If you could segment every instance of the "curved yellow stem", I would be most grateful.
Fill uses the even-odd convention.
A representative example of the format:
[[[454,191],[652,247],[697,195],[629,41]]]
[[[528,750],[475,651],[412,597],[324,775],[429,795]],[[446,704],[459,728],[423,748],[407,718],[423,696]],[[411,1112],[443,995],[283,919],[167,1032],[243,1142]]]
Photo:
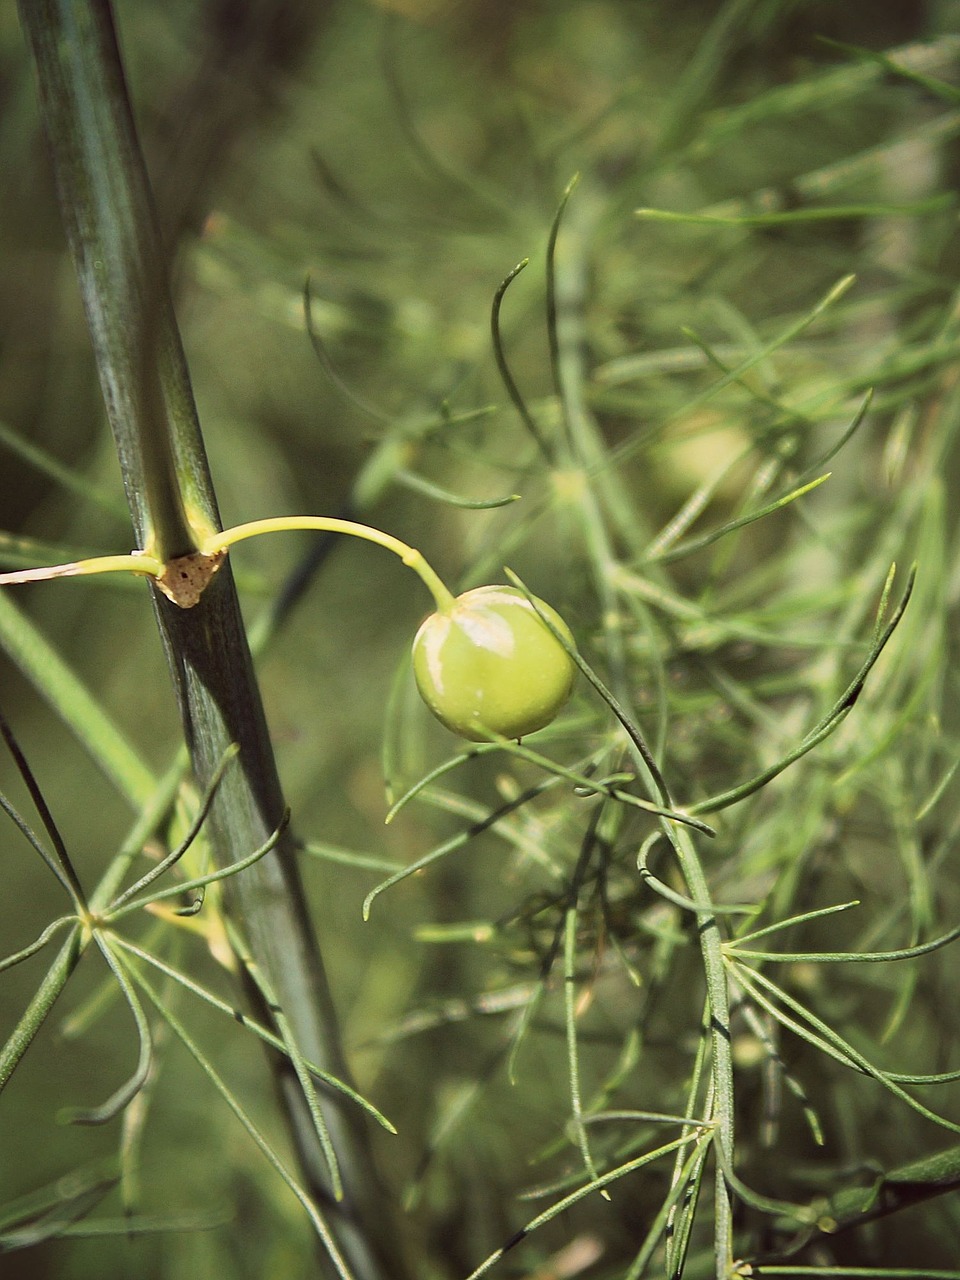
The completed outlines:
[[[361,523],[334,517],[312,516],[283,516],[252,521],[201,538],[198,554],[171,562],[171,566],[189,559],[205,558],[217,562],[231,546],[243,540],[272,532],[307,531],[333,532],[360,538],[385,548],[399,557],[403,563],[415,571],[431,592],[439,611],[448,612],[455,605],[455,598],[420,551],[392,535]],[[124,571],[156,578],[162,589],[170,566],[147,552],[134,552],[128,555],[115,555],[92,558],[60,565],[23,570],[0,574],[0,586],[42,581],[60,577],[89,575]],[[189,600],[189,604],[196,603],[208,577]],[[177,603],[190,607],[185,600],[177,599]],[[217,567],[213,563],[210,573]]]
[[[64,564],[16,571],[0,574],[0,585],[13,585],[70,576],[81,576],[124,571],[146,576],[159,577],[164,571],[163,562],[146,553],[135,552],[128,555],[115,555],[91,558]]]
[[[456,599],[419,551],[394,536],[361,523],[334,517],[312,516],[288,516],[267,518],[242,524],[204,539],[201,546],[202,552],[209,555],[229,548],[237,542],[266,533],[304,530],[339,533],[372,542],[394,553],[420,576],[432,594],[439,610],[444,613],[453,607]]]

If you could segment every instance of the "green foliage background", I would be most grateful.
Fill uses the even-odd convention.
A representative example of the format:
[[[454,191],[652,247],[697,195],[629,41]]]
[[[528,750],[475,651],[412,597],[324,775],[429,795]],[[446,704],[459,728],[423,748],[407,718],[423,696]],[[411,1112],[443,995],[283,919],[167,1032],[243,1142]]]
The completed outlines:
[[[420,547],[452,584],[498,579],[505,561],[566,616],[584,650],[605,672],[612,653],[596,597],[597,564],[569,476],[548,475],[497,378],[488,329],[492,294],[519,258],[532,258],[503,300],[503,337],[515,376],[545,435],[558,433],[544,306],[544,245],[563,189],[577,171],[558,256],[566,319],[582,325],[586,399],[617,490],[604,493],[633,584],[620,579],[625,681],[677,798],[694,802],[752,776],[804,735],[860,665],[889,563],[920,561],[917,591],[901,628],[839,738],[725,817],[707,869],[721,900],[768,903],[761,923],[857,897],[865,905],[789,938],[792,949],[891,949],[946,931],[957,919],[955,758],[956,473],[958,16],[956,4],[561,0],[555,3],[342,0],[326,4],[118,4],[117,16],[161,221],[176,244],[178,310],[225,523],[290,512],[337,513],[352,495],[370,521]],[[507,1080],[512,1018],[555,940],[559,888],[575,867],[587,808],[567,790],[382,896],[364,925],[360,903],[382,874],[316,857],[305,873],[359,1085],[401,1129],[377,1138],[386,1179],[407,1202],[410,1246],[424,1278],[464,1276],[538,1210],[516,1194],[583,1171],[565,1134],[570,1104],[560,982],[553,986]],[[258,666],[283,780],[299,832],[321,844],[407,864],[538,777],[503,757],[474,761],[385,829],[384,774],[398,792],[455,748],[412,699],[404,654],[428,603],[418,581],[369,545],[340,543]],[[0,424],[68,469],[72,490],[0,437],[0,525],[14,535],[88,553],[130,549],[117,471],[38,125],[33,80],[12,7],[0,12]],[[4,1275],[309,1275],[312,1243],[295,1207],[172,1043],[152,1092],[141,1158],[144,1212],[224,1214],[228,1226],[147,1237],[52,1241],[5,1259]],[[634,868],[642,822],[609,865],[609,913],[584,911],[579,942],[584,1092],[615,1109],[677,1110],[696,1039],[703,983],[687,917],[639,891]],[[763,1193],[801,1201],[948,1145],[949,1136],[794,1037],[780,1051],[822,1118],[827,1144],[818,1150],[788,1089],[773,1149],[761,1137],[776,1075],[745,1023],[736,1040],[744,1177]],[[117,1132],[56,1126],[60,1105],[95,1102],[130,1070],[135,1050],[126,1012],[113,1006],[79,1035],[64,1035],[104,978],[93,961],[80,972],[0,1104],[0,1203],[116,1150]],[[31,586],[14,598],[80,674],[158,776],[178,748],[176,715],[144,586],[92,580]],[[788,981],[837,1029],[896,1071],[935,1072],[957,1067],[956,966],[948,950],[911,967],[794,967]],[[0,696],[84,877],[92,882],[130,823],[125,804],[22,675],[4,660]],[[533,1275],[571,1241],[599,1243],[587,1277],[624,1276],[667,1186],[659,1170],[584,1202],[505,1260],[502,1275]],[[808,1249],[798,1262],[915,1267],[956,1266],[960,1211],[951,1196]],[[701,485],[709,486],[692,537],[772,500],[838,441],[872,386],[874,403],[817,492],[674,566],[648,573],[641,552]],[[63,906],[13,827],[2,831],[2,952],[26,945]],[[236,1028],[187,1005],[198,1036],[277,1144],[284,1143],[260,1049]],[[246,544],[234,554],[246,611],[254,623],[307,544],[294,536]],[[700,343],[734,366],[798,322],[849,272],[857,283],[810,327],[719,394],[705,394],[721,375]],[[604,739],[612,724],[585,688],[547,745],[569,763]],[[733,217],[833,206],[832,217],[754,225],[673,224],[635,217],[639,206]],[[0,1027],[11,1025],[39,979],[35,959],[0,980]],[[409,488],[408,472],[474,501],[522,493],[515,507],[469,510]],[[185,964],[232,999],[230,981],[200,938],[186,941]],[[315,328],[340,380],[377,412],[365,413],[329,375],[306,334],[302,289],[310,277]],[[913,49],[913,79],[820,39],[880,51]],[[769,1226],[745,1212],[742,1236],[757,1253],[774,1243]],[[940,1114],[960,1118],[954,1084],[921,1093]],[[697,1238],[688,1275],[712,1272],[709,1233]],[[36,562],[36,547],[3,544],[10,566]],[[27,807],[10,763],[2,763],[3,790]],[[641,977],[636,987],[612,959],[618,945]]]

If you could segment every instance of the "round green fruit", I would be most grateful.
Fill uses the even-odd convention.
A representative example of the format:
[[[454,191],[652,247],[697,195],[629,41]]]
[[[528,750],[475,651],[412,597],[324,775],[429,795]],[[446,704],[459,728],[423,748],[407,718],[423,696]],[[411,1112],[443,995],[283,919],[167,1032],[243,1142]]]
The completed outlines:
[[[522,593],[511,587],[483,586],[458,596],[452,608],[432,613],[422,624],[413,642],[413,664],[417,686],[428,707],[446,727],[472,741],[492,740],[499,736],[518,739],[551,723],[569,697],[576,672],[574,661]],[[536,605],[573,647],[573,639],[565,623],[550,606],[537,599]]]

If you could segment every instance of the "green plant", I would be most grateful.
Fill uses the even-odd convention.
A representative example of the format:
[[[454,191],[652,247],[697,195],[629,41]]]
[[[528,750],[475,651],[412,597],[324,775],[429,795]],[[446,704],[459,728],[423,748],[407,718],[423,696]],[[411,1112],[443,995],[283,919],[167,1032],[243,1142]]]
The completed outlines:
[[[480,741],[499,736],[519,739],[549,724],[569,698],[576,667],[566,647],[575,643],[561,617],[542,601],[529,599],[517,588],[490,586],[475,588],[454,598],[419,552],[390,535],[357,522],[328,517],[297,516],[259,520],[221,533],[211,531],[198,538],[198,550],[165,562],[145,551],[125,556],[105,556],[66,564],[0,574],[0,586],[62,577],[126,571],[147,577],[179,608],[194,608],[233,543],[268,532],[309,530],[355,536],[390,549],[419,574],[433,594],[438,609],[424,620],[413,642],[413,663],[418,687],[427,705],[447,727],[464,737]]]

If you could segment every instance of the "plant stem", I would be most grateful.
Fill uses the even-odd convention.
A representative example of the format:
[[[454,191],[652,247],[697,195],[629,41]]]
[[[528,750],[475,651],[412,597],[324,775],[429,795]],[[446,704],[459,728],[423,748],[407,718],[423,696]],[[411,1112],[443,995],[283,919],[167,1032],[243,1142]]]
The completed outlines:
[[[138,146],[108,0],[21,0],[21,19],[36,60],[44,122],[52,150],[62,210],[87,312],[104,395],[139,544],[160,561],[195,551],[220,528],[217,508],[165,275],[147,177]],[[205,789],[231,742],[239,746],[238,764],[229,769],[213,806],[208,829],[216,860],[224,867],[263,844],[281,821],[283,799],[230,569],[225,564],[193,609],[181,609],[153,590],[154,604],[198,784]],[[342,1079],[347,1075],[335,1013],[307,908],[289,833],[271,854],[226,884],[226,908],[243,927],[252,955],[270,981],[304,1056]],[[330,1202],[330,1179],[299,1083],[288,1061],[277,1055],[270,1060],[310,1193],[322,1203],[338,1245],[358,1280],[398,1280],[404,1272],[358,1111],[331,1093],[322,1102],[346,1191],[341,1203]],[[270,1014],[250,982],[248,993],[262,1021],[271,1022]],[[331,1275],[329,1258],[320,1264]]]
[[[207,537],[202,541],[201,550],[209,555],[228,548],[240,541],[267,533],[302,530],[343,534],[369,541],[394,553],[419,575],[432,594],[439,610],[445,613],[454,607],[455,598],[423,556],[421,552],[393,536],[365,524],[336,517],[308,516],[275,517],[252,521]]]
[[[165,261],[156,227],[152,198],[142,164],[108,0],[21,0],[21,21],[29,39],[37,69],[44,126],[53,157],[62,215],[78,276],[108,415],[114,432],[128,502],[140,544],[163,560],[194,550],[195,537],[184,507],[193,506],[199,519],[215,523],[215,510],[188,478],[200,474],[206,466],[184,357],[165,282]]]
[[[786,1218],[774,1220],[774,1230],[794,1238],[786,1250],[778,1253],[778,1261],[797,1252],[821,1233],[830,1235],[895,1213],[937,1196],[955,1192],[960,1186],[960,1144],[887,1172],[879,1172],[866,1184],[842,1189],[829,1196],[816,1201],[817,1219],[816,1225],[798,1233],[795,1221]]]
[[[306,515],[260,519],[199,538],[198,555],[213,558],[237,543],[263,534],[303,530],[353,536],[376,544],[392,552],[417,573],[430,591],[439,611],[448,612],[455,607],[456,599],[418,549],[389,534],[370,526],[343,518]],[[61,577],[94,575],[116,572],[130,572],[142,576],[160,578],[167,566],[152,554],[132,553],[96,557],[64,564],[12,571],[0,575],[0,585],[22,584]]]
[[[735,1104],[732,1050],[730,1038],[730,1004],[720,928],[712,903],[708,880],[690,830],[664,816],[659,822],[675,853],[691,899],[704,906],[696,915],[710,1017],[712,1093],[711,1119],[723,1158],[715,1162],[714,1242],[717,1280],[725,1280],[732,1265],[732,1201],[722,1166],[733,1167]],[[585,343],[582,318],[587,277],[584,241],[590,238],[573,227],[567,252],[555,261],[551,253],[549,270],[554,279],[550,307],[554,375],[566,426],[566,444],[572,463],[586,473],[602,460],[598,434],[583,393]],[[593,487],[584,485],[580,491],[580,510],[586,546],[605,623],[604,636],[616,699],[630,707],[619,603],[615,589],[619,568],[604,514]],[[653,758],[631,743],[631,754],[651,800],[665,808],[672,809],[672,800]],[[628,508],[605,466],[599,469],[607,506],[624,541],[633,543],[629,520],[616,517]]]

